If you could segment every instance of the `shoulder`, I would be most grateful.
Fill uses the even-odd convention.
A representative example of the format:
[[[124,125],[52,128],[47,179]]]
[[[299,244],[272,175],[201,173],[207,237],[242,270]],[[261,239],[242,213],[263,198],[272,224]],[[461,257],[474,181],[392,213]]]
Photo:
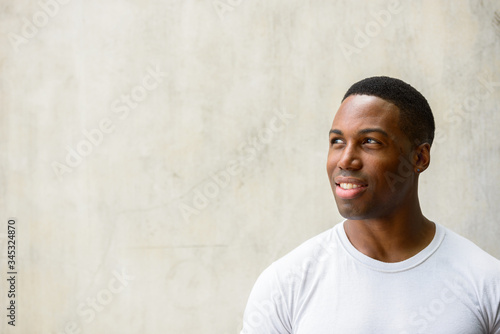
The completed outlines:
[[[241,333],[292,333],[293,312],[296,301],[297,293],[306,281],[310,283],[317,280],[318,274],[322,271],[319,267],[325,267],[324,263],[335,252],[336,246],[335,237],[337,225],[331,229],[324,232],[308,240],[281,258],[274,262],[260,274],[250,294],[244,316],[244,329]]]
[[[341,222],[333,227],[307,240],[280,258],[276,260],[262,272],[260,276],[270,279],[278,278],[288,271],[300,268],[304,268],[323,262],[337,252],[339,245],[337,234],[337,230],[343,226]]]
[[[442,259],[442,267],[450,269],[455,274],[454,279],[454,283],[455,291],[460,291],[461,299],[465,298],[473,302],[473,308],[479,310],[485,323],[488,333],[500,333],[500,261],[483,250],[471,241],[446,228],[446,235],[442,245],[444,257]]]
[[[343,228],[343,224],[339,223],[333,227],[306,241],[281,258],[274,262],[271,266],[275,276],[281,282],[301,281],[306,276],[314,276],[319,275],[326,270],[331,269],[331,259],[336,258],[339,252],[340,244],[338,234],[338,230]]]
[[[342,222],[333,227],[307,240],[281,258],[274,262],[274,265],[279,267],[303,264],[303,262],[308,262],[314,259],[322,259],[332,254],[337,250],[338,246],[337,230],[342,227]]]
[[[483,273],[491,271],[493,275],[494,272],[500,276],[500,261],[485,251],[468,239],[449,229],[444,227],[446,233],[443,241],[442,250],[453,262],[462,264],[470,269],[478,270]]]
[[[448,271],[448,276],[452,275],[456,284],[462,286],[463,290],[471,292],[478,298],[478,303],[496,305],[495,308],[498,308],[500,304],[500,261],[466,238],[446,228],[446,234],[441,247],[438,264],[442,271]],[[500,317],[500,312],[497,316]]]

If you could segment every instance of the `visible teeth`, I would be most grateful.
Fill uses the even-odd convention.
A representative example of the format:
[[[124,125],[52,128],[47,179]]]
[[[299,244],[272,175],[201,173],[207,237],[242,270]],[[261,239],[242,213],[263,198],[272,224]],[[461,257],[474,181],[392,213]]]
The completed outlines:
[[[355,189],[361,187],[361,185],[354,184],[350,183],[340,183],[340,187],[347,190],[351,189]]]

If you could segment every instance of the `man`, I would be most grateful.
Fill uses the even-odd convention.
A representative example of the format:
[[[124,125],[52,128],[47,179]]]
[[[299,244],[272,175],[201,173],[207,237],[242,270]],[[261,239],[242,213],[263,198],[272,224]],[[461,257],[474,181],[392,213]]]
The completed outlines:
[[[500,261],[487,254],[471,242],[425,217],[420,210],[418,195],[418,176],[428,168],[430,161],[430,150],[434,135],[434,119],[427,101],[417,90],[400,80],[387,77],[371,77],[356,83],[348,90],[334,119],[329,138],[330,142],[327,164],[327,172],[339,211],[345,220],[331,229],[306,242],[267,268],[259,277],[251,293],[244,316],[243,334],[303,334],[414,333],[459,334],[500,333]]]

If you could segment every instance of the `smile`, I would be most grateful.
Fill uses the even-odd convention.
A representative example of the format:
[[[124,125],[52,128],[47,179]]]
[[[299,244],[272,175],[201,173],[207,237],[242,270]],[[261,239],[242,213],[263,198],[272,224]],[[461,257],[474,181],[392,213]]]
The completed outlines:
[[[367,186],[353,183],[336,183],[336,186],[335,193],[338,198],[345,199],[353,199],[358,197],[362,195],[366,190]]]
[[[355,189],[363,186],[360,185],[351,183],[340,183],[339,186],[343,189],[347,189],[345,190],[351,189]]]

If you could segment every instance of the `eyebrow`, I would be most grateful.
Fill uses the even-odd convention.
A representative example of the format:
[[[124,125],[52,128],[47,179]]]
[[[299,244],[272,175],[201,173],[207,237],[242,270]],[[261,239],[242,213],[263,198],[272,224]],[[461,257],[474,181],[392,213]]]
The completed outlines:
[[[389,137],[389,135],[383,130],[379,128],[367,128],[359,131],[358,134],[365,134],[375,132],[379,133],[387,137]],[[340,130],[336,129],[332,129],[329,131],[329,135],[333,134],[342,135],[343,135],[343,132]]]

